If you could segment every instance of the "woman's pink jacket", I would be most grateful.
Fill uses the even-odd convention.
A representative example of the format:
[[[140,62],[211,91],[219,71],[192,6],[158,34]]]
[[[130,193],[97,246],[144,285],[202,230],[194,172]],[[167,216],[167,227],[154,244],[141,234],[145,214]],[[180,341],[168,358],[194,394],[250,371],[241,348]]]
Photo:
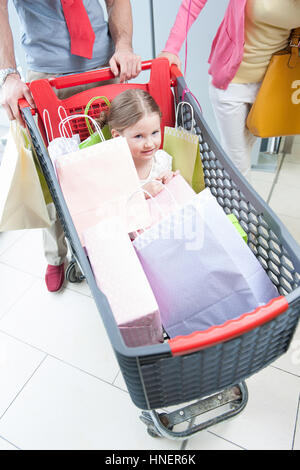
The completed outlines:
[[[208,61],[210,64],[209,72],[212,76],[212,83],[216,88],[226,89],[236,73],[242,60],[244,51],[244,25],[245,7],[248,0],[230,0],[222,22],[213,41],[210,54]],[[190,0],[183,0],[178,12],[175,22],[172,28],[164,50],[178,55],[186,36],[188,12]],[[191,0],[190,14],[188,28],[192,25],[207,2],[207,0]],[[219,2],[213,0],[216,4]]]

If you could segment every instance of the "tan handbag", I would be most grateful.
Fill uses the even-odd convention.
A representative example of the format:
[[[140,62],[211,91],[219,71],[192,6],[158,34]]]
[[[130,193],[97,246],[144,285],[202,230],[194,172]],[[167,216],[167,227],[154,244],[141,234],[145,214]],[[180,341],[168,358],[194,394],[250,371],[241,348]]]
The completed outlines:
[[[286,49],[276,52],[272,57],[255,101],[250,110],[247,120],[247,126],[251,132],[256,136],[264,138],[278,136],[295,135],[300,134],[300,59],[299,55],[300,39],[300,28],[292,30],[289,44]]]

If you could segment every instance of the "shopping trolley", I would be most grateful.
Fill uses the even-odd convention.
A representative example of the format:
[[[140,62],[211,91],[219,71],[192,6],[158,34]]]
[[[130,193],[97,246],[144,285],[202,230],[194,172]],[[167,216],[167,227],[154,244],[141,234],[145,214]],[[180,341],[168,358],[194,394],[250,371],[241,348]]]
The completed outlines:
[[[100,84],[114,77],[108,68],[76,75],[71,75],[45,80],[37,80],[29,85],[37,107],[32,110],[24,100],[19,103],[42,169],[45,176],[59,216],[72,251],[79,276],[73,273],[69,278],[79,281],[85,276],[109,337],[131,398],[135,405],[142,410],[141,418],[151,436],[163,436],[174,439],[184,439],[212,425],[236,415],[242,411],[247,403],[248,394],[245,380],[271,363],[288,350],[299,319],[300,311],[300,248],[279,219],[233,165],[211,132],[195,99],[187,90],[184,78],[176,67],[170,67],[166,59],[161,58],[142,63],[142,70],[150,70],[149,83]],[[46,137],[43,113],[46,108],[51,118],[54,137],[59,137],[57,108],[62,105],[68,115],[83,113],[86,104],[93,96],[106,96],[109,100],[131,86],[147,90],[156,100],[162,111],[162,128],[174,125],[174,106],[184,99],[194,107],[194,126],[199,139],[206,185],[226,213],[233,213],[248,236],[248,245],[263,267],[277,289],[279,296],[252,312],[246,312],[238,318],[206,330],[171,339],[166,337],[163,343],[140,347],[127,347],[123,340],[107,299],[97,286],[88,258],[80,243],[46,148]],[[98,83],[94,88],[84,91],[62,101],[57,98],[53,88],[65,88],[88,83]],[[79,133],[81,140],[89,136],[84,118],[76,118],[70,122],[73,133]],[[184,107],[181,124],[189,130],[192,124],[189,106]],[[97,117],[106,103],[94,101],[89,112],[91,116]]]

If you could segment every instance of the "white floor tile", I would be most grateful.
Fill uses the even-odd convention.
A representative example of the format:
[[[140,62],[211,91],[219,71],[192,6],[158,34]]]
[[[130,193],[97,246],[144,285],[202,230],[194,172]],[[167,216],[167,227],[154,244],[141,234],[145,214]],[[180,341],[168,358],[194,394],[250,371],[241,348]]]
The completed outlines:
[[[0,232],[0,255],[7,249],[12,246],[15,242],[23,236],[24,236],[26,232],[25,230],[19,231]]]
[[[180,443],[162,439],[153,439],[147,434],[145,426],[139,419],[139,411],[132,403],[127,393],[56,360],[48,357],[32,378],[0,421],[0,435],[21,449],[120,449],[180,449]]]
[[[199,434],[194,436],[189,439],[185,448],[187,450],[241,450],[241,447],[237,446],[233,443],[226,440],[214,434],[209,431],[203,430]]]
[[[278,177],[278,184],[284,184],[299,188],[300,188],[300,165],[298,164],[289,162],[284,160]]]
[[[4,251],[4,253],[0,254],[0,262],[2,261],[23,271],[39,277],[44,277],[46,266],[46,260],[44,256],[42,240],[42,232],[40,228],[36,230],[29,230],[10,247]]]
[[[114,385],[127,392],[128,394],[128,390],[124,379],[121,371],[120,370],[114,382]]]
[[[249,400],[247,405],[243,412],[230,420],[212,427],[211,431],[215,434],[248,450],[288,450],[292,449],[293,438],[300,386],[300,378],[272,367],[269,367],[252,376],[247,382],[249,393]]]
[[[273,209],[275,213],[280,213],[280,214],[296,218],[300,217],[300,188],[295,187],[287,184],[283,184],[278,182],[275,186],[271,197],[269,205]]]
[[[264,181],[265,182],[271,183],[273,182],[275,177],[275,173],[274,172],[270,172],[257,170],[252,170],[251,173],[251,181],[256,180]]]
[[[257,179],[255,175],[251,177],[251,183],[256,192],[266,201],[267,200],[270,193],[272,187],[272,183],[271,181],[267,181],[263,179],[258,178]]]
[[[82,282],[78,283],[65,282],[65,287],[78,293],[92,297],[92,294],[88,285],[86,281],[84,279]]]
[[[299,135],[295,135],[294,137],[294,141],[293,144],[296,145],[300,145],[300,137]]]
[[[300,323],[299,323],[295,333],[293,339],[287,352],[273,363],[272,365],[280,369],[291,373],[299,377],[300,377]]]
[[[38,281],[29,289],[19,302],[15,304],[0,322],[0,329],[60,359],[76,366],[109,382],[113,381],[116,376],[118,369],[117,363],[105,329],[93,298],[75,292],[69,289],[65,289],[58,293],[49,293],[42,280]]]
[[[284,158],[284,161],[288,163],[300,164],[300,144],[296,144],[298,145],[295,145],[293,150],[294,150],[292,154],[286,154]]]
[[[45,354],[27,345],[0,332],[0,381],[1,385],[0,390],[0,418],[13,401],[22,388],[45,357]]]
[[[300,215],[299,213],[299,217],[293,217],[279,213],[277,213],[278,216],[285,226],[286,228],[290,233],[299,245],[300,245]]]
[[[296,426],[295,433],[294,444],[293,449],[296,450],[300,450],[300,395],[299,393],[299,398],[298,409]]]
[[[17,448],[4,439],[3,440],[0,436],[0,451],[13,450],[17,450]]]
[[[2,318],[9,309],[25,292],[36,280],[36,278],[29,274],[18,270],[10,266],[0,263],[0,282],[1,290],[0,313],[0,318]]]

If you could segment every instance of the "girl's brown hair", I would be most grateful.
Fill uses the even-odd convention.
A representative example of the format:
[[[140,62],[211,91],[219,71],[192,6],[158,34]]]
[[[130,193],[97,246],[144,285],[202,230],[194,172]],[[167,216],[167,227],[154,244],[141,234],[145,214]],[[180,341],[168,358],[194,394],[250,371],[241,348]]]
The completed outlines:
[[[111,105],[108,110],[101,113],[99,119],[97,120],[102,128],[107,123],[110,129],[114,129],[121,133],[123,131],[127,128],[135,124],[146,115],[152,113],[157,113],[161,118],[161,112],[159,107],[156,102],[150,94],[143,90],[134,88],[135,89],[129,89],[119,94],[112,100]]]

